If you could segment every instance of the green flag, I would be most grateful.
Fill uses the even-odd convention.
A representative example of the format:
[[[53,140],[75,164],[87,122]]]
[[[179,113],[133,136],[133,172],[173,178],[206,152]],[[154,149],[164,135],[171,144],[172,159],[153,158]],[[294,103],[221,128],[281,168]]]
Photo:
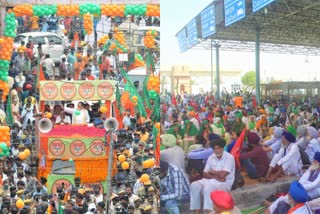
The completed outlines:
[[[117,101],[116,105],[117,103],[117,108],[118,108],[121,114],[122,114],[123,111],[121,103],[121,97],[118,85],[117,83],[116,88],[116,103]]]
[[[154,61],[153,57],[149,51],[148,51],[146,55],[146,62],[147,70],[147,74],[149,74],[149,75],[154,73],[155,72],[155,68]]]
[[[138,105],[136,106],[141,116],[146,117],[147,117],[146,111],[144,106],[143,101],[140,95],[137,90],[133,84],[130,80],[127,74],[123,69],[121,66],[120,71],[122,75],[127,81],[125,88],[125,91],[128,91],[130,95],[130,97],[135,96],[139,97],[138,98]]]
[[[13,125],[14,121],[12,109],[11,93],[11,89],[8,95],[7,101],[6,114],[6,121],[7,125],[11,127]]]
[[[151,109],[150,99],[149,97],[149,93],[147,88],[147,84],[149,80],[149,75],[146,75],[148,76],[144,79],[143,86],[143,98],[145,102],[148,109]]]

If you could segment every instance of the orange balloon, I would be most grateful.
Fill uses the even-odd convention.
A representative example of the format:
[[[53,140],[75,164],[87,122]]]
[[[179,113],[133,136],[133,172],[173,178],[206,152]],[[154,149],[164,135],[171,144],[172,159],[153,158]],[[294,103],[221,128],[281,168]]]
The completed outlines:
[[[122,164],[126,159],[125,155],[120,155],[119,154],[118,159]]]
[[[23,160],[26,159],[27,156],[25,152],[20,152],[18,155],[19,159]]]
[[[129,164],[126,160],[125,162],[123,162],[121,166],[122,166],[122,169],[127,170],[125,169],[129,169]]]
[[[52,117],[52,113],[49,112],[45,114],[45,117],[49,119]]]
[[[140,180],[142,183],[146,182],[150,180],[150,178],[148,174],[143,174],[140,179]]]
[[[22,208],[24,207],[24,203],[23,200],[19,199],[16,201],[16,204],[17,208],[21,209]]]
[[[100,108],[100,112],[104,114],[107,112],[107,108],[105,106],[101,106]]]
[[[138,101],[138,97],[136,96],[132,96],[132,101],[137,102]]]
[[[159,130],[161,128],[161,124],[159,122],[155,124],[155,127]]]
[[[30,156],[30,150],[29,149],[25,149],[24,152],[28,158],[29,154]]]

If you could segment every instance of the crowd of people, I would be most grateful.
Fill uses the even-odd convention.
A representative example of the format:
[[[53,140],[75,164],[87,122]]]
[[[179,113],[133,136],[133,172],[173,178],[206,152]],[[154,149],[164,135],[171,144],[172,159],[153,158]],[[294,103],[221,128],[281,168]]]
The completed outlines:
[[[165,170],[166,177],[160,176],[160,181],[166,188],[161,188],[160,197],[160,202],[170,213],[184,213],[180,210],[183,204],[190,203],[190,210],[201,214],[203,210],[210,214],[214,210],[218,213],[225,211],[232,213],[239,213],[235,206],[230,206],[218,211],[210,196],[212,192],[217,191],[229,192],[244,185],[247,179],[252,179],[260,183],[271,183],[288,176],[297,176],[300,181],[292,183],[287,196],[279,198],[275,201],[264,201],[267,213],[310,213],[319,212],[320,184],[320,164],[319,104],[311,99],[292,99],[290,103],[281,99],[270,99],[262,101],[259,106],[255,100],[255,96],[241,93],[224,94],[221,100],[215,100],[213,95],[209,93],[191,96],[185,93],[176,96],[166,92],[161,95],[161,122],[162,126],[161,157],[164,167],[161,171]],[[171,181],[175,185],[168,185]]]
[[[93,125],[98,128],[104,128],[104,121],[110,116],[101,112],[99,102],[79,102],[51,101],[46,102],[44,109],[40,108],[38,83],[42,80],[71,81],[78,80],[101,80],[108,79],[121,81],[122,77],[119,71],[121,65],[116,54],[104,49],[103,43],[98,43],[96,48],[85,42],[81,42],[78,47],[70,46],[67,41],[58,66],[42,48],[43,43],[34,44],[32,39],[27,42],[21,41],[20,46],[13,50],[9,71],[9,84],[10,90],[6,100],[2,100],[3,91],[0,91],[0,121],[3,126],[10,125],[11,144],[9,157],[0,156],[0,213],[104,213],[108,207],[110,213],[117,213],[154,214],[159,213],[160,202],[159,197],[160,185],[159,176],[160,172],[159,167],[144,167],[143,162],[150,159],[155,160],[155,148],[153,132],[153,121],[147,118],[141,118],[138,113],[127,110],[123,113],[123,127],[119,127],[115,144],[115,152],[117,156],[124,155],[131,167],[124,170],[119,160],[117,172],[112,180],[112,193],[110,198],[106,198],[106,193],[102,191],[100,185],[88,189],[83,186],[79,177],[74,178],[74,185],[67,189],[63,186],[57,188],[57,192],[48,192],[46,177],[38,177],[38,166],[41,161],[35,149],[38,142],[35,136],[36,118],[46,117],[51,120],[53,125]],[[54,32],[71,40],[76,27],[82,26],[79,19],[66,16],[63,20],[53,15],[48,17],[23,17],[17,21],[24,28],[18,28],[19,32],[42,31]],[[149,25],[161,23],[144,17],[135,17],[136,21],[143,22],[143,19]],[[31,155],[25,159],[19,158],[19,153],[27,148],[31,151]],[[24,202],[23,208],[17,207],[17,202],[21,198]],[[119,24],[124,19],[112,18],[112,22]],[[150,178],[147,182],[140,178],[145,174]],[[6,122],[11,115],[13,119],[12,124]],[[139,88],[139,82],[134,82],[135,86]],[[113,39],[112,31],[108,38]]]

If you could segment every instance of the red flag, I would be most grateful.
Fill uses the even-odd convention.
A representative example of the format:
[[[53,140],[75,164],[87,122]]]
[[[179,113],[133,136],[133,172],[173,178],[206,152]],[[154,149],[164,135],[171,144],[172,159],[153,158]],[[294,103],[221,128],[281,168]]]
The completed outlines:
[[[240,136],[237,140],[231,151],[231,153],[234,157],[236,162],[236,166],[238,170],[240,167],[240,162],[239,158],[241,150],[242,144],[245,138],[246,134],[246,126],[242,131]]]
[[[176,98],[174,94],[173,93],[171,99],[172,105],[177,106],[177,102]]]

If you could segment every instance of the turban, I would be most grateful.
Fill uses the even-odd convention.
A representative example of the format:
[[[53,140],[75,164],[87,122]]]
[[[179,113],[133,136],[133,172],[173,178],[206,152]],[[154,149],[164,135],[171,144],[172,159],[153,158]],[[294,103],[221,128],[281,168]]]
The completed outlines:
[[[283,135],[288,142],[292,143],[296,141],[296,140],[295,136],[290,133],[286,131],[285,132],[284,130]]]
[[[314,160],[318,161],[320,164],[320,152],[316,152],[314,156]]]
[[[318,132],[314,127],[310,126],[309,128],[308,126],[308,131],[309,135],[313,138],[318,138],[319,134]]]
[[[195,116],[195,112],[193,111],[191,111],[187,114],[191,117],[194,117]]]
[[[235,117],[242,118],[243,116],[242,112],[239,112],[239,111],[235,113]]]
[[[219,117],[215,117],[214,119],[214,123],[217,123],[221,121],[221,118]]]
[[[304,187],[297,181],[293,181],[290,186],[289,193],[293,200],[300,203],[304,203],[308,201],[309,199],[308,195]]]
[[[291,125],[287,127],[287,131],[296,137],[297,133],[296,129],[292,126]]]
[[[214,149],[215,146],[220,146],[218,147],[224,148],[226,144],[226,141],[223,139],[215,139],[211,141],[210,141],[212,149]]]
[[[250,144],[254,144],[255,145],[259,143],[261,139],[260,138],[258,134],[254,132],[248,132],[247,135],[247,139]]]
[[[283,129],[279,127],[275,127],[274,133],[274,137],[277,138],[281,138],[283,134]]]
[[[307,132],[307,128],[305,126],[301,125],[300,124],[297,128],[297,132],[300,137],[306,136]]]
[[[269,113],[274,113],[274,108],[273,107],[269,107]]]
[[[234,201],[230,193],[224,191],[219,190],[211,192],[210,197],[215,207],[216,207],[224,211],[229,211],[233,209],[234,207]]]
[[[216,139],[220,139],[222,138],[218,135],[213,133],[209,133],[208,136],[209,141],[211,141]]]
[[[168,147],[172,147],[176,145],[176,137],[174,135],[170,134],[165,134],[163,135],[162,136],[162,145]]]

